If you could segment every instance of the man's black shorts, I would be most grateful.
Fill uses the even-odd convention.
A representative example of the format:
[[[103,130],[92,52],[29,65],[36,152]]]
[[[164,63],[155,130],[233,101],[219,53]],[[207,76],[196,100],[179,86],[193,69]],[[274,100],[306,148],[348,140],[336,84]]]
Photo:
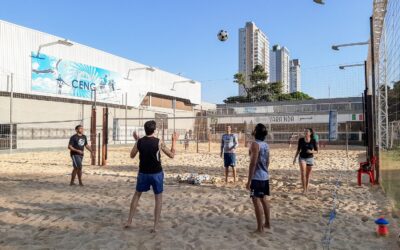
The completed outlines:
[[[265,181],[257,180],[253,180],[251,181],[250,190],[250,197],[253,198],[264,198],[265,195],[269,196],[270,194],[269,184],[269,180],[263,180]]]

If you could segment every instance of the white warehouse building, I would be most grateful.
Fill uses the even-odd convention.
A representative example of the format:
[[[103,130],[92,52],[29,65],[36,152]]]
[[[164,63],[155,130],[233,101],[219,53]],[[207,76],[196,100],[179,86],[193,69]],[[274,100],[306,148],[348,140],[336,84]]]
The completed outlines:
[[[15,148],[30,148],[39,132],[33,129],[52,128],[56,125],[49,121],[72,121],[58,124],[57,129],[72,129],[79,119],[86,129],[89,129],[91,108],[95,97],[99,107],[109,106],[113,118],[120,117],[152,117],[193,116],[195,106],[201,104],[201,83],[196,81],[127,59],[59,37],[0,20],[0,148],[6,148],[6,142],[7,133],[12,129],[17,139]],[[60,131],[56,131],[51,135],[40,135],[41,142],[47,136],[51,145],[65,145],[66,131],[64,136],[59,136]],[[177,119],[177,129],[185,129],[184,124],[180,127]],[[55,143],[57,138],[62,138],[62,143]],[[101,120],[98,115],[98,125]],[[172,123],[165,126],[172,127]],[[144,125],[142,120],[139,125]],[[10,124],[15,124],[11,129]],[[31,132],[26,132],[31,128]]]

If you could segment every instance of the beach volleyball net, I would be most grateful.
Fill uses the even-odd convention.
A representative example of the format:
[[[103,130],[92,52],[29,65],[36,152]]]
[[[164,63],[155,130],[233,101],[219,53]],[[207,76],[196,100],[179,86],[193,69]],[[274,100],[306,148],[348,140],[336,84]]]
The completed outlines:
[[[325,148],[331,146],[347,145],[352,146],[363,146],[363,124],[362,120],[356,120],[352,121],[353,114],[345,114],[351,121],[335,121],[333,125],[335,130],[330,129],[329,117],[330,111],[323,111],[318,115],[313,113],[297,115],[296,112],[290,113],[262,113],[244,114],[238,113],[225,115],[220,113],[226,112],[226,108],[216,111],[198,111],[196,116],[179,116],[171,117],[166,115],[153,117],[141,118],[114,118],[113,123],[112,141],[116,144],[130,144],[134,143],[133,133],[136,132],[141,136],[145,136],[144,127],[145,122],[152,120],[156,121],[157,127],[156,136],[170,144],[172,134],[175,132],[179,135],[177,146],[178,150],[201,153],[220,153],[222,135],[226,133],[228,125],[237,139],[239,148],[247,148],[249,142],[253,141],[252,133],[255,127],[259,122],[267,126],[268,134],[266,141],[274,147],[285,147],[296,148],[298,139],[304,136],[304,129],[308,128],[312,128],[319,139],[320,147]],[[236,112],[231,106],[229,112]],[[320,122],[314,121],[321,118]],[[313,122],[306,122],[309,120],[313,120]]]

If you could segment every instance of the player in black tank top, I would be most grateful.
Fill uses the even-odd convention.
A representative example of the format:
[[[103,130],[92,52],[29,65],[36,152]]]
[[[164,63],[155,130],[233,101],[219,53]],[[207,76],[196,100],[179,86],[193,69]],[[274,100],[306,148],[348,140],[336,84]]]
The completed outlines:
[[[139,152],[139,157],[140,161],[139,166],[139,172],[142,173],[147,174],[151,174],[158,173],[162,171],[160,155],[160,150],[159,148],[160,142],[159,138],[146,136],[141,138],[137,141],[137,148]]]
[[[152,232],[155,232],[159,223],[161,209],[163,186],[164,175],[161,163],[161,158],[160,151],[163,151],[169,158],[174,158],[176,141],[178,137],[176,133],[173,134],[172,139],[172,144],[171,149],[168,149],[164,143],[154,136],[156,125],[155,121],[149,121],[144,124],[145,134],[147,135],[139,139],[136,133],[133,134],[134,138],[137,142],[132,149],[130,155],[132,159],[139,153],[139,169],[136,186],[136,191],[132,199],[131,203],[129,216],[124,228],[130,227],[134,215],[142,192],[147,192],[152,187],[155,197],[155,211],[154,226]]]

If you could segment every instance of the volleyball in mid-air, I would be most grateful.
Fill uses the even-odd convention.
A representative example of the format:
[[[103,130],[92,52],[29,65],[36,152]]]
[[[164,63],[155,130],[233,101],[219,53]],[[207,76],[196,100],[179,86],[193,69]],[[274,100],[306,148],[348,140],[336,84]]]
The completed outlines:
[[[217,35],[218,39],[223,42],[227,40],[228,38],[228,32],[224,30],[220,30]]]

